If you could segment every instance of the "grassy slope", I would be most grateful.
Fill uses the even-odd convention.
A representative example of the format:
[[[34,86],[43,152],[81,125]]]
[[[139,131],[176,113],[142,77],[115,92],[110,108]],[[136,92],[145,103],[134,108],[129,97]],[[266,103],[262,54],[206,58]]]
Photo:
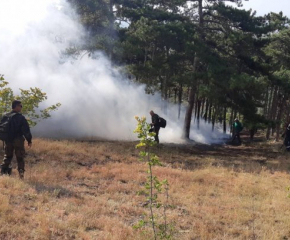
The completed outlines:
[[[146,165],[138,161],[138,153],[134,147],[134,143],[118,142],[88,142],[56,141],[37,139],[32,150],[28,150],[27,169],[24,181],[18,180],[15,169],[12,177],[0,177],[0,239],[135,239],[149,239],[148,234],[132,229],[132,225],[136,224],[148,210],[144,205],[144,196],[139,196],[135,193],[141,189],[146,179]],[[156,151],[165,166],[156,168],[155,173],[162,179],[167,178],[170,184],[170,199],[169,222],[175,222],[175,232],[174,239],[290,239],[290,200],[287,196],[286,188],[290,183],[290,177],[287,173],[290,161],[286,157],[276,153],[270,145],[257,143],[240,147],[220,146],[215,147],[164,145]]]

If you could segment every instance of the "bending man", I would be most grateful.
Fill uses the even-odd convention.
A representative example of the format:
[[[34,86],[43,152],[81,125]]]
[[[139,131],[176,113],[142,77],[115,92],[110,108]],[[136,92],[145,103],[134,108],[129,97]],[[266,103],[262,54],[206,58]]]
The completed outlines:
[[[159,116],[156,114],[155,114],[151,109],[150,114],[152,118],[152,122],[151,125],[153,128],[152,127],[151,132],[154,131],[156,135],[155,136],[155,140],[158,144],[159,142],[159,133],[160,127],[159,120]]]

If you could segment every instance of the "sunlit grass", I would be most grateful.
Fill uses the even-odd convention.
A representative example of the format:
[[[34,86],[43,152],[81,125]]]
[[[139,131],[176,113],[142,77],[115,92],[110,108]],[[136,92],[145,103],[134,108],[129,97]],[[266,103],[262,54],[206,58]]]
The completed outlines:
[[[11,177],[0,177],[0,239],[114,239],[119,240],[126,239],[150,239],[150,231],[133,230],[132,226],[138,222],[148,212],[144,196],[136,194],[142,187],[146,179],[146,166],[138,160],[138,153],[134,147],[134,143],[124,142],[93,142],[57,141],[37,139],[34,143],[34,148],[28,152],[27,167],[24,181],[19,181],[15,169]],[[286,186],[290,185],[290,177],[286,171],[270,171],[265,167],[257,171],[252,171],[255,165],[248,169],[242,166],[238,170],[223,162],[232,160],[237,161],[261,160],[263,156],[247,155],[246,151],[254,151],[256,147],[243,147],[247,150],[238,156],[230,156],[232,149],[226,155],[220,156],[222,149],[218,149],[216,154],[190,146],[183,147],[173,146],[162,146],[156,151],[164,163],[164,167],[157,167],[155,173],[162,179],[167,178],[170,184],[168,217],[170,222],[174,224],[174,239],[286,239],[290,237],[289,202]],[[200,163],[193,166],[193,162]]]

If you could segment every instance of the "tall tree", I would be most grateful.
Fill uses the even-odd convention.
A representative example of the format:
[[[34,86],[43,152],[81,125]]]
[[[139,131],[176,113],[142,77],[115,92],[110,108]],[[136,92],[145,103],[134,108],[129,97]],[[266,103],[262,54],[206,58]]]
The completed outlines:
[[[290,60],[290,29],[287,28],[276,33],[271,36],[271,41],[265,49],[268,59],[267,59],[271,66],[270,75],[272,81],[271,82],[274,87],[274,92],[272,100],[272,108],[271,112],[270,119],[275,122],[276,134],[276,140],[279,140],[280,133],[280,129],[283,117],[285,122],[289,121],[289,112],[285,111],[286,107],[289,103],[290,91],[290,68],[289,64]],[[269,128],[266,136],[269,138]],[[287,113],[287,115],[284,114]]]
[[[115,14],[114,9],[114,0],[67,0],[73,6],[80,17],[81,22],[87,31],[87,35],[83,45],[71,50],[70,53],[80,54],[78,53],[85,51],[89,54],[91,54],[97,50],[102,51],[113,61],[118,61],[120,56],[120,49],[118,43],[118,25]]]

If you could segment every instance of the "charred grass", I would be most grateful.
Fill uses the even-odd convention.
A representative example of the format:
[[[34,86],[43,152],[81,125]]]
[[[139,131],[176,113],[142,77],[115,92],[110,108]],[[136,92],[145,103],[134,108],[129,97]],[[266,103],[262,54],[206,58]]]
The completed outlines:
[[[27,152],[25,181],[19,181],[15,169],[11,177],[0,177],[0,239],[106,239],[111,240],[150,239],[150,229],[134,230],[133,226],[148,213],[145,197],[137,194],[142,188],[146,179],[146,165],[138,160],[138,152],[132,142],[86,141],[59,141],[36,139],[32,149]],[[290,163],[288,156],[279,152],[279,146],[265,143],[253,143],[237,147],[233,146],[178,145],[170,144],[162,145],[155,149],[165,166],[155,168],[155,173],[161,179],[168,179],[170,185],[168,219],[174,226],[172,239],[290,239],[290,200],[287,196],[286,187],[290,185],[289,167]]]

